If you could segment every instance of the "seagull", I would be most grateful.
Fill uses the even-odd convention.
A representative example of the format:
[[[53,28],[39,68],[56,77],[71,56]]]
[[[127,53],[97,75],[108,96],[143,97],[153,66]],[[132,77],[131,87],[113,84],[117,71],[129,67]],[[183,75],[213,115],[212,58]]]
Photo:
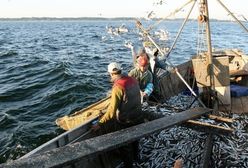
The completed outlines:
[[[147,18],[151,19],[154,14],[155,14],[154,11],[151,11],[147,16]]]
[[[165,0],[157,0],[159,1],[152,3],[156,5],[161,5],[166,4]]]

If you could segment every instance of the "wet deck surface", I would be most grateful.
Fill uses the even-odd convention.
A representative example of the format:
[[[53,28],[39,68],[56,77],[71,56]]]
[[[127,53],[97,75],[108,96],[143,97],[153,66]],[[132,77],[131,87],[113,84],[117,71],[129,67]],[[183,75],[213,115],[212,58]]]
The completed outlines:
[[[248,112],[248,96],[245,96],[241,97],[232,97],[231,100],[231,109],[232,113],[240,114],[245,113],[247,114]]]

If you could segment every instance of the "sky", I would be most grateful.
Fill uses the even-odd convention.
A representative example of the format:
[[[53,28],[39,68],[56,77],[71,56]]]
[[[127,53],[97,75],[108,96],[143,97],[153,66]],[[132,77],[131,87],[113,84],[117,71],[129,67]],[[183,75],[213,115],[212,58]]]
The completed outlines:
[[[171,12],[178,8],[190,0],[1,0],[0,11],[0,18],[10,18],[33,17],[59,17],[57,18],[66,17],[111,17],[109,18],[118,17],[143,17],[147,16],[149,12],[154,11],[154,16],[159,17],[165,17]],[[230,10],[239,18],[243,17],[241,15],[245,16],[245,18],[248,18],[248,0],[221,0],[226,6]],[[209,6],[209,12],[211,17],[217,19],[222,19],[229,20],[232,18],[228,14],[218,2],[217,4],[217,0],[208,0]],[[189,9],[191,5],[187,5],[189,6],[171,18],[181,18],[186,16]],[[198,4],[197,4],[190,18],[196,18],[198,10]],[[160,1],[164,1],[163,5],[155,5]]]

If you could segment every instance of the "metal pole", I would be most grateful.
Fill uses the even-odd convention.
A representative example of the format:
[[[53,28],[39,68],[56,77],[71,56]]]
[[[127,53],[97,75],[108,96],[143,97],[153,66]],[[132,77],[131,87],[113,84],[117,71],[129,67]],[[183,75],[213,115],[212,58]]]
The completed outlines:
[[[243,22],[240,22],[230,10],[219,0],[217,0],[224,9],[235,19],[246,32],[248,32],[248,29],[241,23]]]

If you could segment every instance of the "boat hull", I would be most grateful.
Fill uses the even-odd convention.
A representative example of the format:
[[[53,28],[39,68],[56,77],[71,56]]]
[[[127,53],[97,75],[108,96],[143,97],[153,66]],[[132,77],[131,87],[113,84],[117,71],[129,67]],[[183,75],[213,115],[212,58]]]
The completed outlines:
[[[90,129],[93,121],[97,119],[100,115],[104,113],[109,103],[110,97],[107,97],[94,104],[75,113],[71,115],[57,119],[56,122],[61,128],[67,131],[25,155],[21,159],[29,158],[34,155],[49,151],[53,149],[60,148],[69,144],[75,144],[76,142],[80,142],[96,136]],[[104,153],[79,160],[68,167],[85,167],[89,168],[94,167],[111,167],[115,166],[120,162],[119,158],[115,154],[111,152],[107,154]],[[177,76],[173,71],[159,80],[159,87],[162,95],[162,99],[167,99],[180,93],[183,91],[187,90],[187,88],[181,80]],[[242,70],[246,71],[246,74],[241,74],[243,78],[239,83],[243,84],[247,86],[248,82],[246,75],[248,75],[246,68],[248,67],[246,63],[240,64],[243,62],[248,62],[248,56],[234,50],[233,52],[228,51],[224,52],[224,56],[228,56],[229,60],[229,74],[228,78],[232,78],[237,76],[237,71]],[[191,61],[179,65],[177,68],[180,73],[189,84],[191,86],[193,86],[194,78],[193,65]],[[242,62],[238,65],[243,65],[239,69],[233,64],[238,61]],[[214,54],[217,56],[223,55],[223,52],[216,52],[221,54]],[[248,111],[248,108],[245,109]]]

